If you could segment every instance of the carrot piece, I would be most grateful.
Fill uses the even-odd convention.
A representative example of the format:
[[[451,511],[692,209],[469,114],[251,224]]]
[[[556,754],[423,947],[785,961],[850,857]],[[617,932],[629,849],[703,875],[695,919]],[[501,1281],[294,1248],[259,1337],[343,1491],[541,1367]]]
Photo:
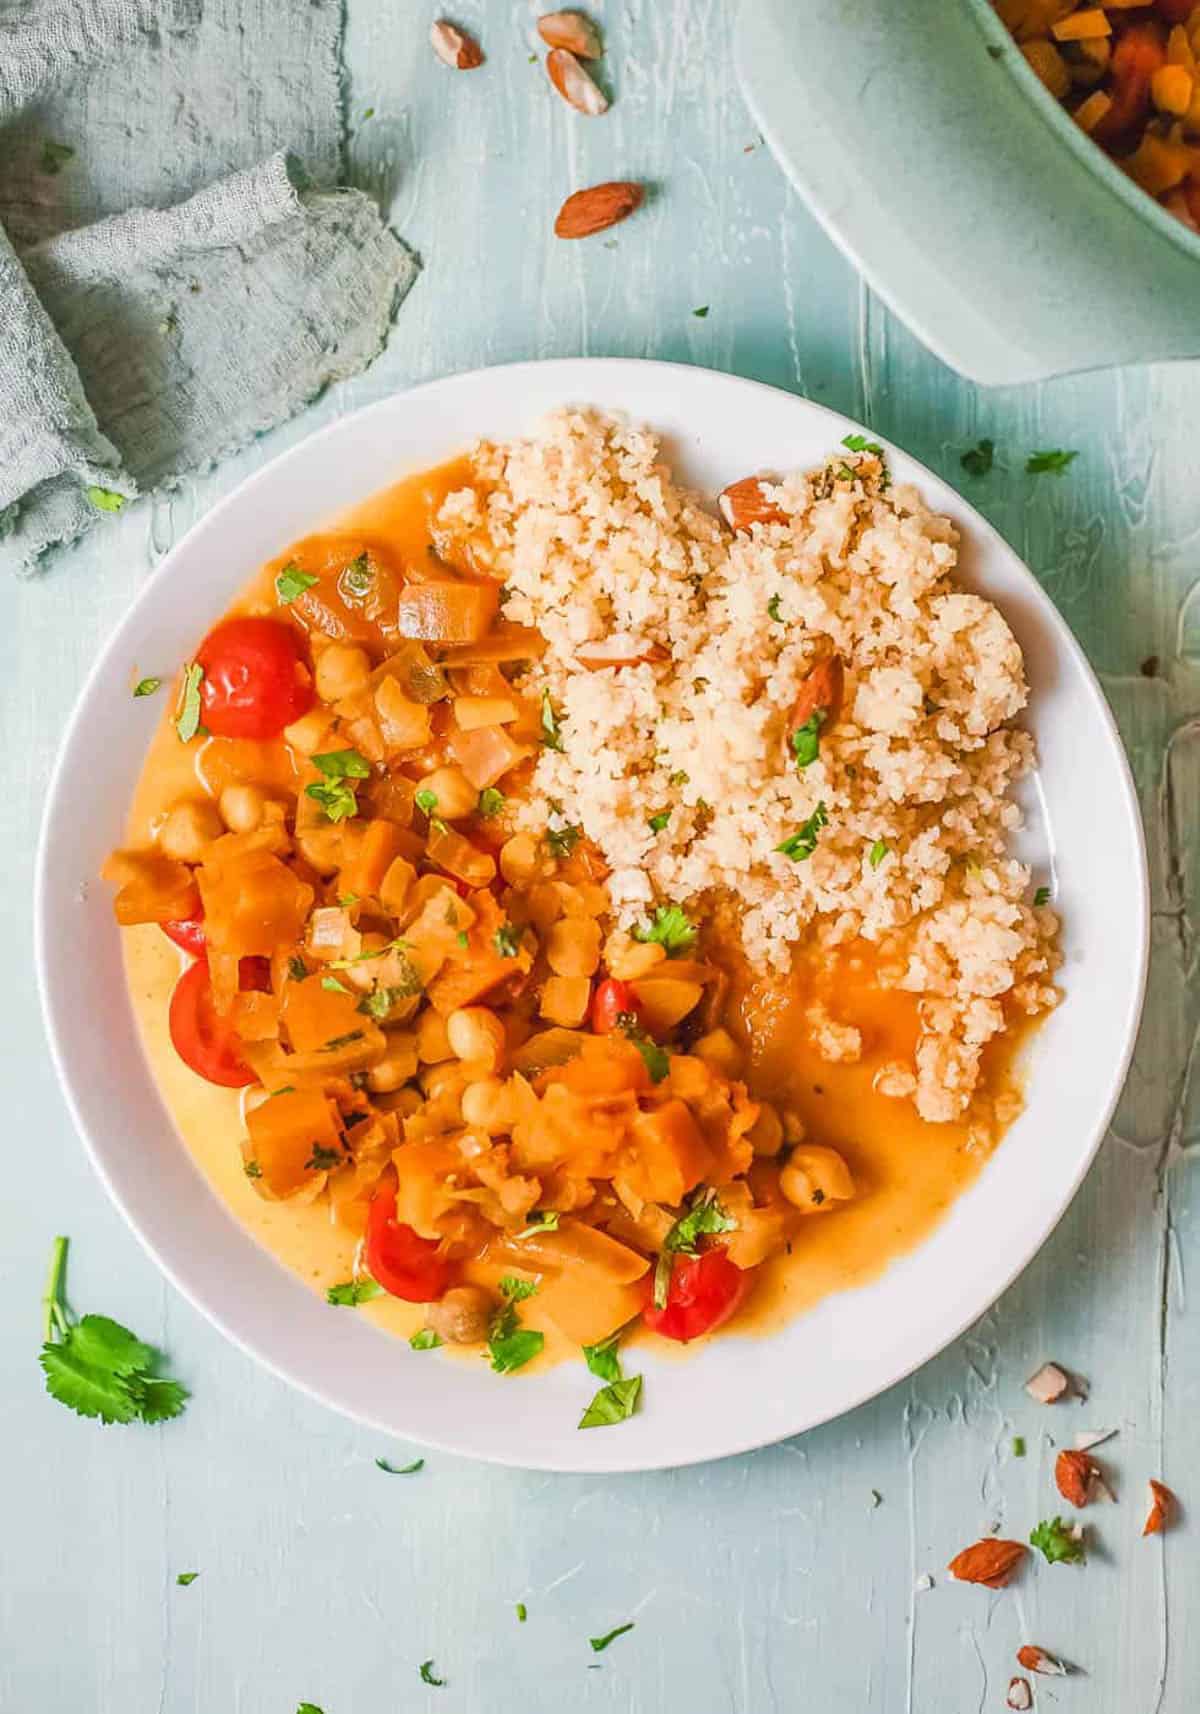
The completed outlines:
[[[1149,116],[1151,104],[1151,86],[1154,73],[1166,62],[1166,51],[1162,27],[1152,20],[1143,20],[1132,24],[1124,30],[1114,47],[1111,61],[1110,90],[1114,104],[1091,134],[1110,151],[1130,147]]]
[[[676,1205],[704,1178],[711,1164],[710,1152],[687,1106],[680,1100],[669,1100],[657,1109],[633,1115],[630,1127],[632,1140],[629,1152],[615,1177],[642,1201]]]
[[[290,1090],[277,1094],[246,1115],[248,1139],[241,1147],[249,1175],[259,1193],[271,1199],[286,1198],[307,1188],[318,1189],[324,1184],[326,1172],[348,1159],[330,1100],[315,1090]]]
[[[377,897],[391,863],[405,851],[405,830],[394,823],[383,819],[377,819],[369,823],[351,860],[340,872],[339,891],[342,895]]]
[[[354,992],[327,989],[321,985],[324,980],[338,980],[337,976],[322,978],[313,975],[300,982],[290,981],[286,984],[281,1011],[281,1023],[295,1052],[306,1053],[324,1049],[331,1042],[352,1034],[360,1029],[364,1019],[357,1009],[359,996]]]

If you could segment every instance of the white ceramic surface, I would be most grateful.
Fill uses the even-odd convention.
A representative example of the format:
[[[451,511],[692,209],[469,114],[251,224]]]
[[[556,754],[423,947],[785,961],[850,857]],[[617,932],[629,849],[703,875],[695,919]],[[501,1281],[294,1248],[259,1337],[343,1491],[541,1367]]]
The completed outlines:
[[[657,426],[687,480],[711,492],[745,471],[815,463],[857,424],[784,392],[705,370],[616,358],[524,364],[456,376],[400,394],[325,429],[264,469],[204,518],[165,559],[98,660],[69,728],[46,808],[35,905],[39,977],[51,1045],[81,1134],[112,1197],[172,1281],[237,1343],[287,1379],[348,1414],[411,1440],[522,1467],[593,1472],[682,1465],[754,1447],[816,1425],[882,1390],[942,1348],[989,1305],[1034,1254],[1063,1212],[1100,1142],[1129,1062],[1144,984],[1148,913],[1142,834],[1125,759],[1104,699],[1076,643],[1032,577],[998,535],[955,493],[900,452],[888,449],[896,477],[913,480],[964,528],[964,579],[999,602],[1025,651],[1042,765],[1026,797],[1032,813],[1023,848],[1045,876],[1053,866],[1064,924],[1066,1003],[1046,1022],[1031,1052],[1028,1107],[982,1174],[925,1244],[867,1287],[833,1297],[767,1339],[721,1337],[682,1362],[639,1355],[646,1378],[644,1410],[617,1429],[579,1432],[574,1425],[595,1384],[580,1363],[524,1379],[412,1352],[346,1312],[330,1309],[243,1233],[197,1174],[147,1073],[124,985],[118,934],[98,868],[119,835],[155,708],[128,695],[132,667],[180,662],[256,567],[292,539],[405,472],[447,458],[479,434],[506,436],[529,428],[543,411],[568,401],[624,410]]]

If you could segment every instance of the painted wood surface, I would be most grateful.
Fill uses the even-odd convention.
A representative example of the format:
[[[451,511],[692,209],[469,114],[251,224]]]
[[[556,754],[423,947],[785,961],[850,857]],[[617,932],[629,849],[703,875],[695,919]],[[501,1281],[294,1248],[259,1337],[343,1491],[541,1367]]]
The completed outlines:
[[[1032,1640],[1077,1662],[1086,1677],[1037,1683],[1038,1706],[1090,1714],[1184,1714],[1200,1682],[1194,1530],[1141,1541],[1145,1475],[1195,1490],[1200,1344],[1185,1284],[1200,1238],[1194,1197],[1197,825],[1200,796],[1200,484],[1196,479],[1197,367],[1093,375],[985,395],[938,366],[865,290],[809,219],[756,134],[732,77],[733,0],[606,0],[613,111],[601,121],[576,117],[545,86],[528,9],[505,0],[463,0],[455,15],[485,42],[487,67],[466,77],[445,72],[429,54],[425,0],[349,0],[348,67],[353,178],[378,192],[425,265],[384,356],[368,374],[210,476],[109,522],[38,581],[0,590],[4,743],[6,1178],[0,1201],[0,1711],[18,1714],[290,1714],[303,1699],[332,1714],[552,1714],[563,1708],[704,1714],[949,1714],[1002,1707],[1017,1645]],[[330,1414],[251,1365],[162,1282],[92,1177],[55,1084],[33,998],[29,910],[35,839],[50,764],[93,653],[159,557],[220,494],[320,423],[418,379],[515,358],[583,354],[659,355],[731,370],[809,394],[871,424],[965,488],[1038,573],[1101,672],[1135,764],[1153,850],[1155,945],[1150,1010],[1115,1128],[1076,1203],[1039,1259],[974,1330],[914,1378],[838,1423],[755,1455],[681,1473],[598,1480],[522,1475],[432,1455],[417,1476],[385,1477],[372,1460],[404,1452]],[[73,1294],[162,1344],[195,1394],[185,1417],[163,1429],[98,1429],[45,1399],[35,1361],[42,1268],[55,1231],[74,1236]],[[1053,1445],[1091,1425],[1119,1428],[1110,1459],[1119,1503],[1098,1515],[1086,1569],[1038,1567],[1000,1595],[947,1584],[945,1561],[984,1530],[1021,1536],[1054,1506]],[[579,184],[626,175],[654,184],[648,208],[607,238],[569,246],[549,236],[554,209]],[[1049,1355],[1091,1379],[1088,1405],[1040,1409],[1022,1391],[1023,1378]],[[1080,450],[1064,478],[1025,476],[1025,453],[1049,446]],[[993,474],[971,481],[958,459],[983,434],[998,446]],[[587,1639],[632,1618],[637,1628],[597,1655]],[[422,1685],[418,1663],[432,1657],[445,1689]]]

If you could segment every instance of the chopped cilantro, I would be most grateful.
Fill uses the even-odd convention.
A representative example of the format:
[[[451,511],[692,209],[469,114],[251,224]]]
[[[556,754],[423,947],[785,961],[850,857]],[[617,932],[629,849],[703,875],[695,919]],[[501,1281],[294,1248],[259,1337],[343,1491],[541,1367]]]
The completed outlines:
[[[198,1571],[191,1571],[178,1574],[176,1578],[176,1585],[183,1587],[188,1587],[197,1579],[200,1574]]]
[[[880,838],[873,843],[868,854],[868,861],[871,868],[876,870],[889,853],[890,847],[884,839]]]
[[[783,622],[780,610],[781,595],[777,592],[769,601],[767,605],[767,611],[769,616],[774,622],[779,623]]]
[[[819,753],[820,737],[820,729],[829,715],[825,708],[817,708],[802,725],[792,732],[790,741],[798,769],[804,769],[817,759]]]
[[[86,490],[86,497],[96,509],[108,513],[119,513],[127,502],[128,497],[118,492],[97,486],[89,486]]]
[[[311,758],[312,762],[326,777],[337,780],[345,778],[365,779],[370,777],[370,765],[356,749],[347,749],[340,751],[315,754]]]
[[[583,1354],[589,1371],[598,1378],[606,1382],[616,1382],[623,1378],[618,1352],[619,1333],[598,1344],[583,1347]]]
[[[552,1210],[534,1211],[529,1217],[525,1228],[516,1235],[517,1239],[521,1239],[542,1233],[556,1231],[559,1226],[559,1212]]]
[[[201,700],[200,687],[204,677],[204,670],[198,663],[192,662],[185,667],[181,687],[178,709],[175,719],[176,730],[181,741],[188,742],[201,730]]]
[[[645,1035],[635,1013],[625,1012],[616,1015],[616,1026],[638,1050],[654,1083],[661,1082],[669,1074],[670,1060],[668,1052]]]
[[[822,799],[811,815],[794,834],[776,846],[775,850],[795,862],[808,860],[815,850],[820,832],[829,822],[825,804]]]
[[[358,894],[354,893],[346,893],[338,896],[337,902],[340,907],[348,908],[360,902],[360,898]]]
[[[360,1000],[356,1010],[378,1022],[382,1022],[389,1018],[398,1002],[403,998],[411,997],[405,986],[379,986]],[[419,986],[416,993],[422,990]]]
[[[275,590],[280,604],[288,605],[319,582],[319,578],[315,575],[304,573],[294,561],[289,561],[282,569],[275,579]]]
[[[363,1039],[363,1031],[355,1030],[338,1036],[323,1044],[321,1051],[333,1051],[352,1044]]]
[[[417,1473],[423,1469],[425,1462],[424,1458],[419,1458],[405,1466],[399,1467],[393,1465],[383,1458],[376,1458],[374,1462],[377,1468],[390,1475],[407,1475]]]
[[[47,176],[57,176],[67,162],[74,158],[76,151],[72,146],[47,139],[42,144],[40,159],[40,171]]]
[[[1075,450],[1054,449],[1032,452],[1026,460],[1026,472],[1030,474],[1050,473],[1061,475],[1079,455]]]
[[[547,847],[555,858],[565,858],[571,854],[582,835],[584,829],[579,825],[567,825],[555,828],[548,828],[545,836]]]
[[[54,1240],[43,1298],[44,1340],[39,1358],[49,1395],[81,1416],[99,1418],[103,1423],[160,1422],[179,1415],[189,1394],[179,1382],[154,1374],[159,1354],[122,1325],[104,1315],[86,1315],[77,1322],[71,1319],[65,1300],[64,1276],[69,1239],[60,1236]]]
[[[1085,1556],[1083,1542],[1076,1538],[1060,1516],[1049,1520],[1043,1520],[1034,1528],[1029,1537],[1030,1543],[1041,1551],[1049,1563],[1075,1563],[1084,1561]]]
[[[354,599],[362,599],[370,590],[374,580],[368,553],[364,550],[348,564],[339,577],[339,590]]]
[[[288,959],[287,970],[289,979],[299,982],[304,980],[311,974],[303,958],[298,955],[293,955]]]
[[[504,794],[494,787],[488,787],[480,792],[477,807],[477,814],[483,819],[490,819],[501,813],[505,806],[506,800]]]
[[[1048,904],[1051,896],[1049,887],[1044,885],[1038,887],[1035,892],[1033,902],[1035,908],[1041,908]]]
[[[549,690],[544,688],[541,699],[541,729],[542,741],[545,747],[560,752],[564,750],[560,720],[554,708]]]
[[[653,942],[663,946],[669,957],[690,949],[695,943],[697,935],[696,926],[679,906],[673,904],[657,907],[651,922],[635,925],[632,932],[634,939],[640,942]]]
[[[446,1680],[435,1676],[433,1671],[434,1663],[433,1658],[420,1663],[419,1673],[421,1679],[425,1684],[436,1687],[442,1687],[446,1684]]]
[[[630,1621],[617,1627],[602,1636],[589,1638],[591,1649],[596,1653],[603,1652],[614,1640],[635,1628],[635,1622]]]
[[[464,949],[469,948],[469,934],[464,930],[460,930],[456,935],[456,942],[458,946]]]
[[[858,473],[854,468],[843,462],[837,468],[835,474],[838,478],[843,480],[852,481],[856,479]]]
[[[347,995],[351,992],[337,977],[327,975],[321,978],[320,986],[324,990]]]
[[[578,1425],[579,1429],[614,1425],[629,1418],[635,1413],[642,1388],[642,1377],[639,1375],[609,1383],[597,1392],[585,1410]]]
[[[843,437],[841,444],[849,450],[857,452],[866,452],[876,456],[882,457],[884,452],[883,448],[879,443],[869,440],[863,434],[853,433]]]
[[[438,808],[438,801],[436,793],[428,788],[421,788],[415,794],[414,800],[418,808],[428,817],[432,817]]]
[[[439,1335],[432,1328],[424,1328],[410,1336],[409,1342],[410,1346],[414,1351],[422,1351],[439,1348],[443,1343]]]
[[[328,819],[336,823],[356,815],[358,807],[354,788],[344,781],[311,782],[305,789],[306,793],[323,808]]]
[[[251,1158],[245,1162],[243,1169],[245,1176],[251,1179],[258,1179],[262,1177],[262,1168],[260,1163],[257,1159]]]
[[[375,113],[375,109],[373,106],[365,109],[363,113],[361,122],[365,122],[371,119]]]
[[[506,1275],[499,1280],[499,1289],[503,1296],[513,1303],[523,1301],[535,1295],[538,1289],[537,1281],[523,1280],[511,1275]]]
[[[327,1171],[335,1169],[341,1164],[343,1157],[341,1151],[336,1148],[314,1143],[311,1154],[305,1165],[306,1170],[319,1171]]]
[[[488,1335],[488,1348],[493,1372],[510,1373],[520,1368],[540,1353],[544,1344],[544,1335],[539,1331],[521,1327],[514,1302],[508,1299],[492,1318]]]
[[[648,825],[651,831],[655,833],[663,831],[669,825],[671,814],[671,810],[665,810],[657,813],[649,818]]]
[[[356,1307],[382,1295],[383,1289],[375,1280],[367,1277],[342,1282],[327,1289],[326,1297],[329,1305],[345,1307]]]
[[[986,476],[993,468],[995,444],[991,438],[986,437],[979,440],[975,446],[965,451],[960,458],[960,464],[967,474],[974,477]]]
[[[525,1623],[527,1619],[527,1609],[526,1604],[522,1602],[518,1602],[515,1606],[515,1611],[517,1619],[519,1623]]]
[[[653,1287],[653,1301],[656,1308],[664,1308],[667,1302],[674,1256],[680,1254],[695,1256],[699,1254],[699,1238],[706,1236],[714,1236],[736,1229],[737,1222],[724,1211],[713,1189],[697,1191],[687,1212],[676,1220],[665,1236],[656,1266]]]
[[[160,677],[146,677],[137,682],[133,691],[133,697],[138,698],[152,695],[161,687],[162,681]]]
[[[1026,1454],[1026,1442],[1023,1436],[1015,1436],[1012,1440],[1011,1446],[1012,1456],[1019,1458],[1023,1458]]]
[[[318,1706],[308,1702],[302,1702],[297,1709],[296,1714],[323,1714],[323,1711]]]
[[[705,305],[694,309],[692,312],[693,316],[700,319],[704,319],[708,316],[710,306]]]
[[[497,928],[492,938],[493,947],[501,958],[514,958],[518,956],[524,932],[523,927],[506,921]]]

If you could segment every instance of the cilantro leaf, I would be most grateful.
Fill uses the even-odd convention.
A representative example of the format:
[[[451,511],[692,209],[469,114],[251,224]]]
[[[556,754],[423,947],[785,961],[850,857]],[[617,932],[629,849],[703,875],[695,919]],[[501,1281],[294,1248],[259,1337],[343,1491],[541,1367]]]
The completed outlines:
[[[370,777],[370,765],[356,749],[347,749],[340,751],[314,754],[310,759],[317,768],[330,779],[339,780],[347,778],[366,779]]]
[[[287,971],[290,980],[299,982],[305,980],[311,973],[303,958],[297,954],[288,958]]]
[[[694,309],[691,314],[696,318],[703,319],[708,317],[710,306],[705,305]]]
[[[505,1275],[499,1282],[499,1288],[503,1296],[513,1303],[524,1301],[537,1293],[539,1284],[535,1281],[524,1280],[512,1275]]]
[[[361,999],[356,1008],[361,1013],[370,1017],[377,1022],[382,1022],[389,1018],[397,1003],[405,997],[411,997],[403,986],[379,986]],[[422,991],[420,984],[416,992]]]
[[[619,1341],[619,1334],[614,1334],[608,1339],[600,1343],[582,1348],[588,1370],[598,1378],[606,1382],[616,1382],[623,1379],[622,1371],[618,1353]]]
[[[409,1341],[410,1347],[415,1351],[421,1351],[435,1349],[441,1346],[443,1342],[437,1333],[432,1328],[424,1328],[411,1335]]]
[[[188,1587],[197,1579],[200,1574],[198,1571],[191,1571],[178,1574],[176,1578],[176,1585],[183,1587]]]
[[[770,598],[767,607],[767,611],[769,616],[774,622],[779,623],[783,622],[780,609],[781,595],[777,593]]]
[[[348,995],[351,991],[336,977],[327,974],[321,978],[320,986],[323,990],[341,994]]]
[[[128,496],[99,486],[89,486],[85,491],[87,499],[98,510],[112,514],[120,512],[128,501]]]
[[[670,957],[689,949],[695,944],[697,933],[696,927],[679,905],[671,904],[657,907],[650,922],[635,925],[632,931],[633,938],[640,942],[654,942],[662,945]]]
[[[547,1210],[545,1211],[534,1211],[528,1218],[526,1227],[515,1236],[519,1239],[545,1232],[552,1232],[559,1229],[559,1211]]]
[[[490,819],[496,816],[504,809],[506,801],[504,794],[494,787],[487,787],[480,792],[477,805],[477,814],[483,819]]]
[[[568,825],[556,828],[548,828],[545,836],[547,847],[556,858],[563,858],[569,856],[582,836],[583,830],[580,825]]]
[[[148,1424],[169,1420],[181,1414],[189,1394],[179,1382],[168,1378],[139,1379],[138,1389],[141,1419]]]
[[[432,1658],[421,1663],[419,1670],[421,1679],[425,1684],[436,1687],[442,1687],[446,1684],[446,1680],[435,1676],[433,1672],[434,1662]]]
[[[526,1604],[522,1602],[518,1602],[515,1606],[515,1611],[518,1622],[525,1623],[528,1616]]]
[[[597,1392],[584,1412],[578,1425],[579,1429],[614,1425],[629,1418],[636,1410],[642,1387],[642,1377],[639,1375],[609,1383]]]
[[[1030,474],[1051,473],[1061,476],[1071,463],[1079,456],[1078,451],[1072,450],[1055,449],[1032,452],[1026,460],[1026,472]]]
[[[628,1012],[618,1014],[615,1021],[617,1027],[637,1049],[643,1060],[653,1083],[657,1084],[667,1077],[670,1067],[670,1057],[667,1051],[647,1036],[642,1029],[636,1014]]]
[[[132,693],[135,699],[152,695],[161,687],[162,681],[160,677],[151,676],[139,680]]]
[[[819,753],[820,737],[820,729],[827,718],[828,711],[823,708],[817,708],[800,727],[792,732],[790,741],[798,769],[804,769],[817,759]]]
[[[890,847],[884,839],[880,838],[873,843],[868,854],[868,861],[871,868],[876,870],[889,853]]]
[[[960,464],[967,474],[976,477],[982,477],[989,473],[993,466],[994,460],[995,442],[990,438],[985,437],[979,440],[976,446],[965,451],[960,458]]]
[[[602,1636],[589,1638],[591,1649],[597,1653],[602,1652],[617,1638],[635,1628],[635,1622],[630,1621],[617,1627]]]
[[[176,729],[181,742],[188,742],[199,733],[201,723],[201,698],[200,687],[204,677],[204,670],[198,663],[192,662],[185,666],[177,714],[175,718]]]
[[[1044,885],[1038,887],[1035,892],[1033,902],[1035,908],[1041,908],[1048,904],[1051,896],[1049,887]]]
[[[311,782],[305,789],[306,794],[323,807],[328,820],[336,823],[356,815],[358,807],[354,789],[344,781]]]
[[[74,1352],[83,1362],[98,1365],[122,1377],[150,1369],[154,1355],[153,1350],[120,1324],[106,1316],[91,1314],[84,1316],[72,1330],[71,1346]]]
[[[542,742],[545,747],[555,751],[562,752],[564,748],[560,719],[554,708],[549,689],[544,689],[541,698],[541,732]]]
[[[419,1458],[405,1466],[399,1467],[393,1465],[383,1458],[376,1458],[374,1462],[377,1468],[383,1472],[392,1475],[406,1475],[417,1473],[423,1469],[425,1462],[424,1458]]]
[[[880,444],[870,440],[864,435],[857,433],[852,433],[843,437],[841,444],[849,450],[857,452],[865,452],[878,456],[883,456],[884,450]]]
[[[46,1387],[51,1396],[81,1416],[98,1418],[106,1424],[131,1422],[139,1415],[138,1403],[122,1378],[103,1368],[84,1363],[70,1348],[69,1335],[65,1342],[44,1345],[39,1361],[46,1377]]]
[[[339,1148],[313,1143],[311,1156],[305,1163],[305,1169],[318,1172],[334,1170],[342,1164],[344,1158]]]
[[[668,826],[671,816],[671,810],[663,810],[651,816],[648,820],[648,825],[651,831],[655,833],[661,832]]]
[[[42,173],[49,176],[57,176],[62,170],[65,164],[75,157],[76,151],[72,146],[48,139],[45,139],[42,144],[39,166]]]
[[[288,605],[319,582],[319,577],[306,573],[293,561],[289,561],[281,570],[275,580],[275,588],[279,604]]]
[[[316,1705],[306,1702],[302,1702],[297,1709],[296,1714],[323,1714],[323,1710]]]
[[[1056,1516],[1051,1520],[1041,1520],[1030,1534],[1030,1543],[1041,1551],[1049,1563],[1073,1563],[1082,1562],[1085,1556],[1083,1543],[1075,1537],[1060,1517]]]
[[[825,802],[821,800],[812,814],[795,833],[776,846],[775,850],[795,862],[808,860],[815,850],[820,832],[829,822]]]
[[[326,1293],[326,1301],[332,1306],[355,1307],[373,1300],[382,1294],[383,1289],[375,1280],[368,1277],[363,1277],[339,1283],[329,1288]]]
[[[506,921],[497,928],[492,938],[493,947],[501,958],[514,958],[518,956],[524,932],[524,928]]]
[[[509,1300],[494,1315],[489,1329],[488,1346],[492,1370],[498,1373],[510,1373],[523,1366],[542,1351],[545,1336],[539,1331],[521,1328],[515,1305]]]

